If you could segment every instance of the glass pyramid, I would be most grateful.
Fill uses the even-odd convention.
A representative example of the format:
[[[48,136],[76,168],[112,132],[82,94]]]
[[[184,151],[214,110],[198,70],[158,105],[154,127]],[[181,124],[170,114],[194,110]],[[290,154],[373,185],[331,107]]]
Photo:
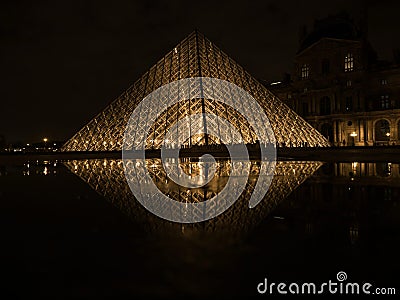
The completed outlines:
[[[248,92],[258,103],[263,108],[271,126],[278,146],[295,147],[306,145],[312,147],[324,147],[329,146],[329,142],[315,129],[254,78],[237,63],[213,44],[201,33],[194,31],[168,53],[122,94],[64,144],[62,151],[109,151],[122,150],[125,129],[133,111],[145,97],[163,85],[186,78],[205,77],[215,78],[227,81],[236,85]],[[214,100],[198,98],[178,102],[161,113],[156,121],[150,127],[146,149],[157,149],[161,148],[164,135],[177,122],[190,115],[199,114],[214,114],[226,120],[239,130],[246,144],[257,144],[257,136],[244,117],[233,108]],[[199,145],[220,144],[219,140],[207,135],[193,136],[186,141],[188,147]],[[157,104],[149,109],[157,110]],[[262,127],[264,123],[256,125]]]

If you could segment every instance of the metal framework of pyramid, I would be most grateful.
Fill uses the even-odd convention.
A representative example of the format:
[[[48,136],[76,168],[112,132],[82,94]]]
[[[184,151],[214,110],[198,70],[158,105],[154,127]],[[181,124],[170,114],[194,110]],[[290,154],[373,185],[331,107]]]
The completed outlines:
[[[133,111],[145,97],[163,85],[186,78],[205,77],[217,78],[234,84],[245,90],[259,103],[266,113],[275,136],[276,143],[288,147],[299,147],[305,145],[312,147],[322,147],[329,146],[329,142],[314,128],[274,95],[232,59],[213,44],[201,33],[194,31],[152,67],[139,79],[71,138],[63,147],[62,151],[109,151],[122,150],[125,128]],[[215,114],[232,123],[241,133],[247,144],[257,143],[257,138],[254,132],[243,117],[234,109],[222,103],[207,99],[200,98],[181,101],[162,112],[156,122],[151,124],[151,129],[147,136],[152,137],[148,142],[145,149],[159,149],[163,145],[154,141],[162,140],[166,131],[183,118],[190,115],[202,113]],[[214,140],[205,135],[192,137],[186,142],[189,147],[196,145],[218,144],[219,140]],[[156,105],[149,109],[158,109]],[[265,124],[257,124],[258,127]]]

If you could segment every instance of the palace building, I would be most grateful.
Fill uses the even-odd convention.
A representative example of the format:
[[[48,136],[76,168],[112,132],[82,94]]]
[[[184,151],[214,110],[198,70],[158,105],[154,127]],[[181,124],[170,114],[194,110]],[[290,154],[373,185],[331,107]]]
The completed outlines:
[[[400,51],[394,51],[393,62],[379,61],[367,38],[367,27],[362,20],[358,25],[346,14],[337,14],[320,20],[316,20],[312,32],[307,32],[305,28],[300,35],[299,49],[294,59],[294,70],[281,81],[267,84],[268,88],[326,137],[332,145],[339,146],[400,145]]]

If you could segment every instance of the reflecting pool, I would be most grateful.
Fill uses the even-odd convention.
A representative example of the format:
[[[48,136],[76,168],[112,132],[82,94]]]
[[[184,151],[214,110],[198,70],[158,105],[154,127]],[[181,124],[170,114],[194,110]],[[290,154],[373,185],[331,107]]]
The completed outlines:
[[[385,287],[397,287],[399,282],[400,218],[400,176],[398,163],[340,163],[331,163],[299,161],[278,161],[270,187],[262,202],[251,210],[247,204],[258,178],[259,162],[251,161],[242,166],[250,171],[245,191],[226,212],[208,221],[192,224],[179,224],[163,220],[147,211],[133,196],[125,179],[122,161],[117,159],[93,159],[64,161],[30,161],[23,164],[8,164],[0,166],[0,201],[2,252],[1,258],[4,289],[16,295],[32,295],[77,297],[132,296],[164,297],[185,296],[257,296],[256,285],[266,277],[272,281],[325,281],[336,278],[337,271],[345,271],[352,281],[369,282]],[[204,187],[188,189],[176,184],[166,176],[159,159],[147,159],[146,165],[156,186],[172,199],[182,202],[202,202],[217,194],[225,186],[230,174],[230,161],[218,160],[214,176]],[[195,175],[201,173],[200,162],[186,158],[179,163],[186,175]]]

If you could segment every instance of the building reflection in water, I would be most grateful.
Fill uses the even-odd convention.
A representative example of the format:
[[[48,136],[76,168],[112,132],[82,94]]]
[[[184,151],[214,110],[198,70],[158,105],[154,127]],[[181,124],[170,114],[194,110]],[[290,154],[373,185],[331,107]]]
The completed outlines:
[[[75,160],[64,163],[68,168],[91,186],[96,191],[149,230],[163,233],[180,231],[187,235],[203,232],[215,232],[233,235],[240,235],[250,230],[262,220],[284,199],[316,171],[323,164],[319,162],[303,162],[281,161],[277,163],[275,173],[271,185],[262,202],[254,208],[250,209],[248,203],[258,178],[260,163],[257,161],[243,162],[243,168],[250,168],[250,175],[247,181],[246,189],[240,197],[227,211],[213,219],[200,223],[184,225],[163,220],[148,212],[133,196],[125,179],[122,160],[101,159],[97,160]],[[160,159],[146,159],[146,167],[154,182],[160,190],[174,200],[183,202],[204,201],[213,197],[221,191],[227,182],[230,174],[230,160],[217,160],[214,178],[203,187],[190,189],[179,186],[167,177],[164,170]],[[189,175],[196,175],[200,171],[199,162],[189,159],[182,159],[180,164],[184,172]],[[137,163],[136,168],[145,167]]]
[[[0,165],[0,176],[18,175],[22,174],[24,176],[56,176],[58,173],[58,169],[60,166],[59,160],[33,160],[31,161],[27,161],[22,164],[8,163],[4,165]]]
[[[277,213],[282,214],[291,219],[294,227],[305,227],[304,232],[317,235],[336,230],[342,232],[336,236],[346,237],[351,244],[356,244],[359,240],[361,234],[366,239],[378,236],[384,236],[382,230],[388,234],[400,228],[400,207],[399,203],[400,197],[400,164],[387,162],[346,162],[344,163],[325,163],[302,187],[300,193],[293,193],[289,200],[281,205]]]

